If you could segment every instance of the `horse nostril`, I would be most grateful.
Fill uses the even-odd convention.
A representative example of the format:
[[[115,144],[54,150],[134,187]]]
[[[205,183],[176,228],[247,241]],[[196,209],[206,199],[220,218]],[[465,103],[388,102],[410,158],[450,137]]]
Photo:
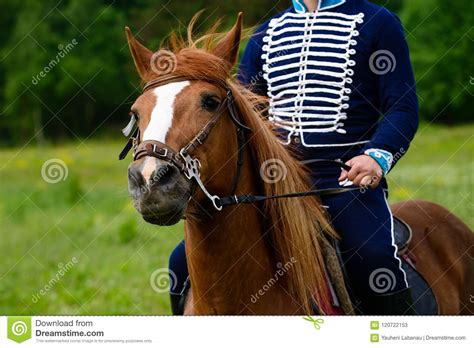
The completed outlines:
[[[128,171],[129,187],[132,191],[137,191],[146,184],[142,174],[139,169],[133,166],[131,166]]]
[[[163,185],[169,182],[173,175],[175,171],[175,170],[173,166],[169,164],[165,164],[154,171],[152,176],[150,180],[150,184],[153,185],[157,184],[161,184]]]

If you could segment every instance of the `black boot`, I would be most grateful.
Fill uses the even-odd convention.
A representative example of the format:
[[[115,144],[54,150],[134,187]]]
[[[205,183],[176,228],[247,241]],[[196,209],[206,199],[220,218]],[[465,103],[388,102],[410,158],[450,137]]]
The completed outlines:
[[[371,296],[367,298],[364,298],[363,305],[365,315],[415,315],[412,296],[411,292],[411,288],[407,288],[400,291],[393,293],[374,296]]]
[[[181,294],[171,294],[170,292],[170,298],[172,313],[174,315],[183,315],[187,296],[191,286],[189,277],[188,277],[185,282]]]
[[[175,315],[183,315],[184,310],[184,306],[182,306],[182,295],[176,294],[170,294],[170,298],[172,314]]]

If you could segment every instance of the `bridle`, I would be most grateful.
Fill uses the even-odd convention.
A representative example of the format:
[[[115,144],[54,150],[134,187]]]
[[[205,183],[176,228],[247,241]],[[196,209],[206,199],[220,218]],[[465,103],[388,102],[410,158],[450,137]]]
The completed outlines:
[[[201,165],[197,157],[192,157],[190,153],[203,144],[218,121],[223,113],[227,110],[232,121],[236,128],[238,147],[237,169],[232,186],[231,194],[234,194],[238,183],[243,163],[243,153],[245,145],[245,134],[251,132],[251,129],[241,123],[236,109],[232,91],[228,85],[218,80],[207,79],[206,81],[220,86],[224,88],[226,92],[226,96],[219,106],[212,117],[189,143],[178,151],[176,151],[169,146],[159,141],[152,140],[140,141],[140,132],[133,115],[131,120],[128,126],[124,128],[124,134],[127,136],[131,135],[126,145],[119,156],[119,160],[123,160],[133,147],[134,162],[146,156],[150,156],[160,159],[173,165],[189,180],[194,180],[209,199],[217,210],[221,210],[224,205],[220,205],[220,196],[210,194],[200,178],[200,169]],[[171,75],[167,75],[150,81],[143,87],[143,93],[152,88],[175,82],[188,81],[193,79]],[[131,131],[135,125],[135,131]]]
[[[147,156],[154,157],[175,166],[188,180],[195,180],[199,187],[211,202],[216,210],[220,211],[224,206],[245,203],[253,203],[271,199],[297,197],[329,195],[355,190],[359,188],[337,188],[323,189],[269,196],[249,195],[234,195],[238,184],[243,163],[246,134],[253,131],[242,123],[235,106],[235,100],[231,89],[228,84],[216,79],[205,79],[199,78],[200,81],[205,81],[222,87],[226,92],[226,96],[212,117],[189,143],[177,151],[166,144],[155,140],[140,141],[140,131],[136,121],[136,116],[132,115],[130,122],[122,131],[129,139],[119,156],[119,160],[123,160],[132,148],[135,161]],[[226,109],[236,128],[238,147],[237,169],[233,181],[231,195],[224,197],[220,197],[209,192],[202,181],[200,175],[201,165],[198,158],[190,156],[192,152],[204,143]],[[176,82],[194,80],[198,79],[172,75],[168,75],[149,81],[143,88],[143,93],[153,88]],[[348,171],[352,168],[339,160],[323,159],[313,159],[304,163],[326,162],[334,164]]]

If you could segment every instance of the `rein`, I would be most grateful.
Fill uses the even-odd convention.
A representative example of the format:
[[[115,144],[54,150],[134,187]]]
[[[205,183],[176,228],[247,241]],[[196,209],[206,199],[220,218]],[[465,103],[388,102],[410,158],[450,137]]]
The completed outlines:
[[[132,148],[134,161],[147,156],[158,158],[175,166],[189,180],[194,180],[212,203],[215,209],[219,211],[225,206],[239,204],[259,202],[272,199],[329,195],[358,190],[358,188],[339,188],[323,189],[269,196],[263,196],[247,194],[238,196],[234,194],[238,184],[243,163],[243,153],[245,146],[246,134],[253,131],[241,122],[235,107],[234,97],[228,84],[216,79],[199,79],[218,85],[226,90],[226,96],[213,116],[190,142],[178,151],[161,142],[153,140],[140,141],[140,131],[137,125],[137,115],[132,115],[130,122],[122,131],[129,138],[125,146],[119,155],[119,160],[123,160]],[[190,152],[202,145],[226,109],[229,113],[230,117],[236,128],[238,147],[237,169],[233,181],[231,195],[222,197],[209,193],[200,177],[201,165],[197,157],[191,157]],[[153,88],[165,85],[170,83],[197,79],[171,75],[149,81],[143,88],[143,92]],[[346,170],[350,170],[352,168],[339,160],[321,159],[304,160],[304,164],[320,162],[325,162],[337,165]]]

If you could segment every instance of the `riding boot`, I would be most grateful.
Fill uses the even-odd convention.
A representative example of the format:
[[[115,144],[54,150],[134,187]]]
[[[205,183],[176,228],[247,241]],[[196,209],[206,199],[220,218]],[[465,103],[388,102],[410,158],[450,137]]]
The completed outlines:
[[[172,314],[175,315],[183,315],[184,310],[184,306],[182,306],[182,295],[178,294],[170,294],[170,298]]]
[[[413,305],[413,300],[411,290],[411,288],[407,288],[394,293],[372,296],[364,298],[363,305],[365,315],[414,315],[415,313]]]
[[[189,292],[191,284],[190,283],[190,278],[188,277],[185,282],[182,290],[180,294],[171,294],[170,292],[170,297],[172,313],[174,315],[183,315],[185,307],[186,301],[187,296]]]

